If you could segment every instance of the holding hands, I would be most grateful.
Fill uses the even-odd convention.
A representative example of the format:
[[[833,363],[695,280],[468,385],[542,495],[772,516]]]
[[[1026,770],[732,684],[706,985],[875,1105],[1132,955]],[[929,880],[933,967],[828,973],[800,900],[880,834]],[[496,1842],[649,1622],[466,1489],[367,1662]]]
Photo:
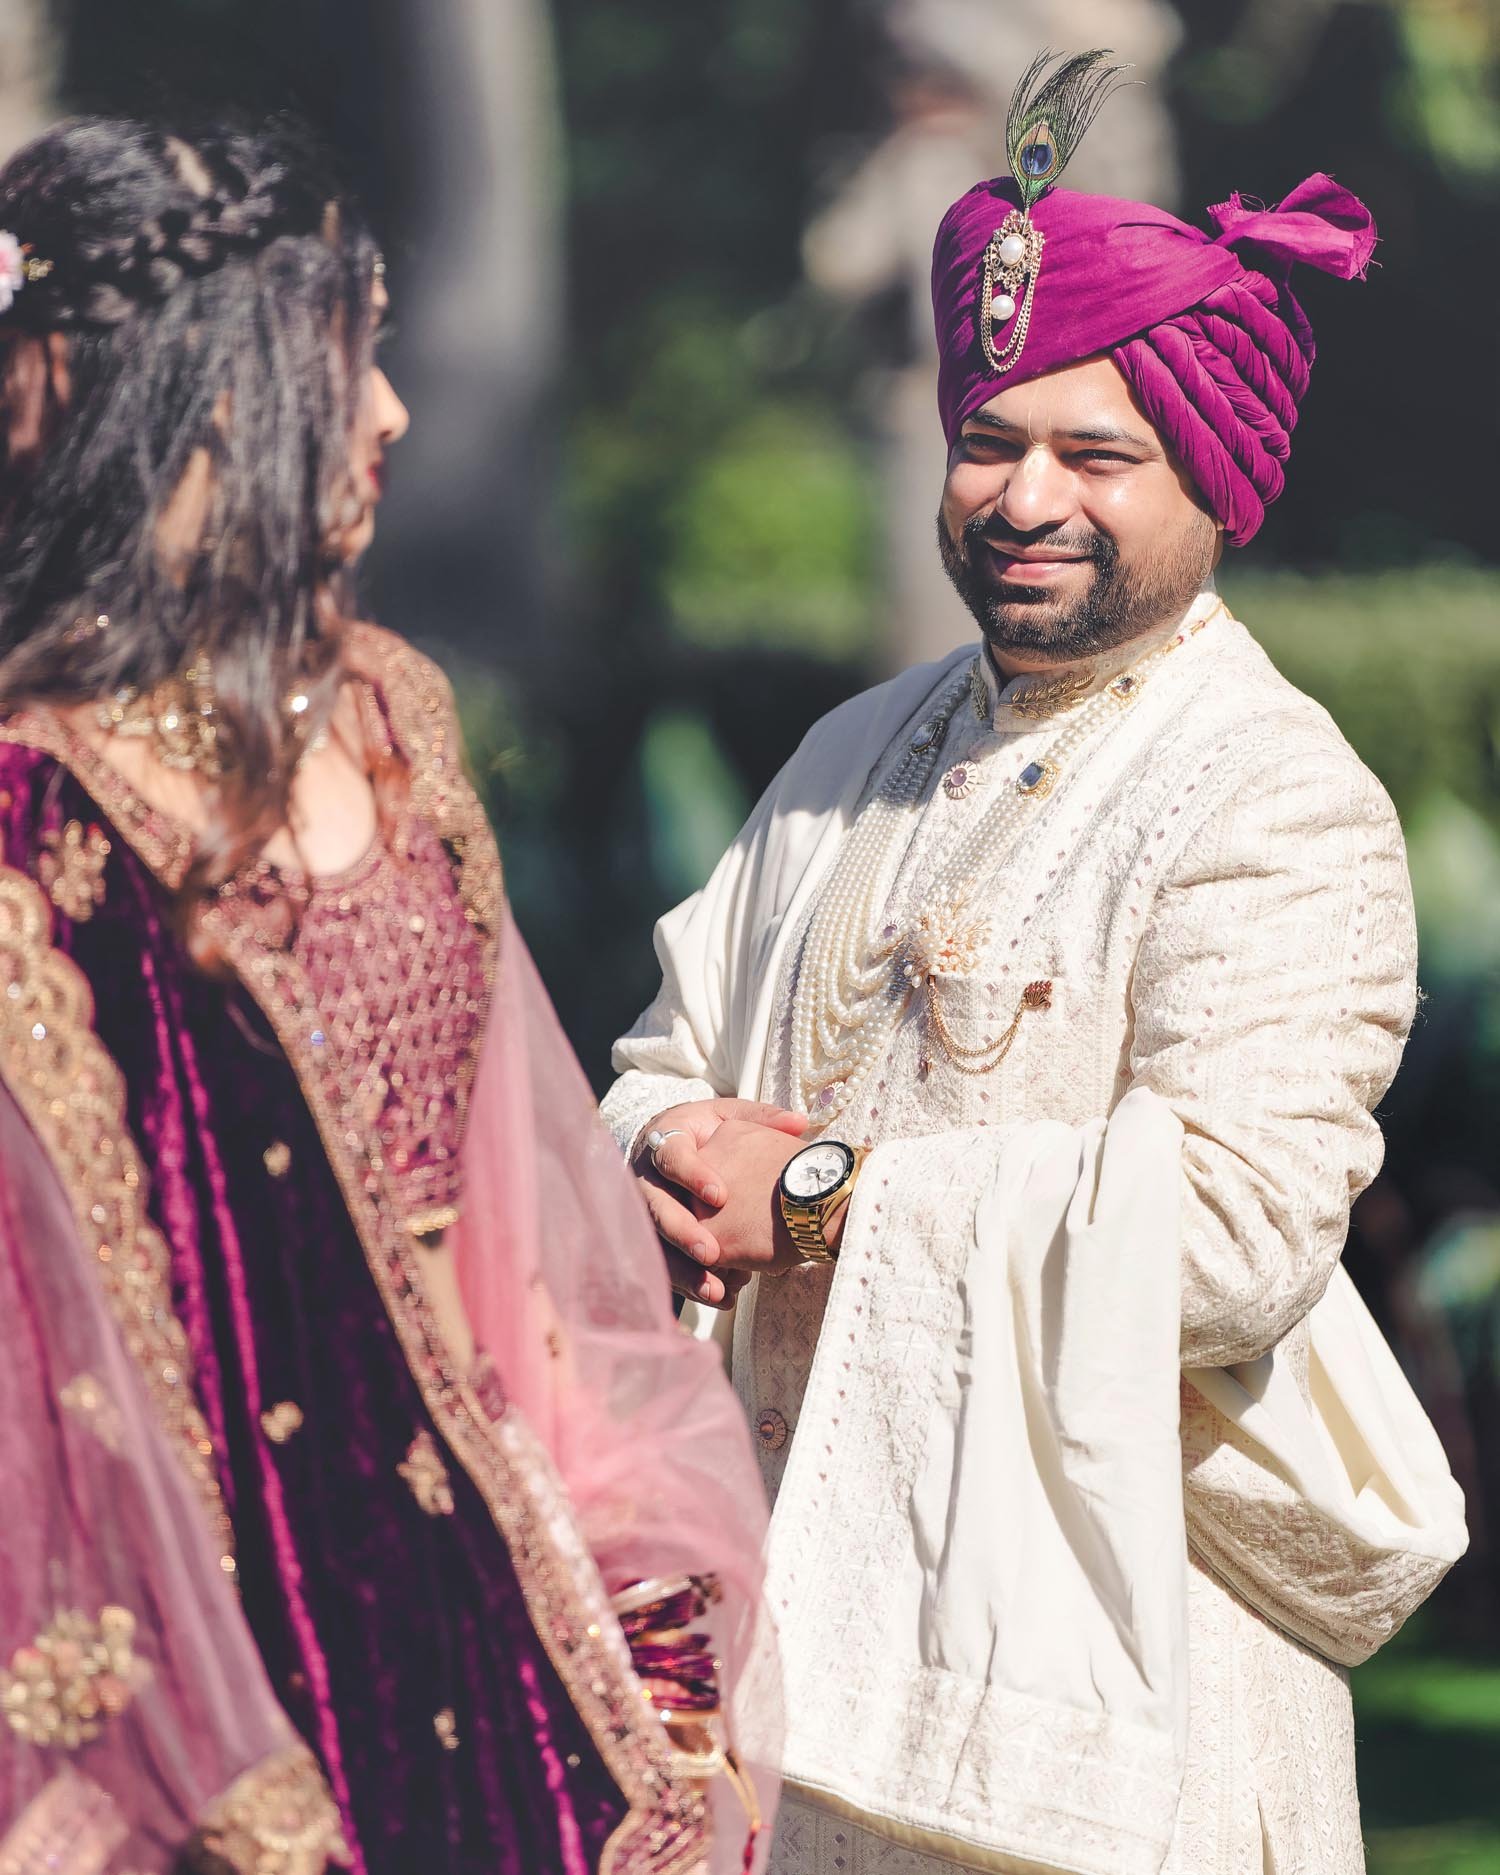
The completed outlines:
[[[808,1117],[761,1102],[726,1098],[685,1103],[658,1114],[642,1138],[631,1163],[665,1249],[672,1286],[680,1294],[717,1309],[727,1307],[754,1272],[787,1270],[802,1261],[782,1217],[776,1189],[784,1166],[802,1145]]]

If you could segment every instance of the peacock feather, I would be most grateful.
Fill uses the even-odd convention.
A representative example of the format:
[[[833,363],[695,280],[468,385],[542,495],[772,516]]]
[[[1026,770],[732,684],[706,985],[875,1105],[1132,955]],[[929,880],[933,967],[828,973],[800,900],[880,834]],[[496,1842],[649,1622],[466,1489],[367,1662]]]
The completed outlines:
[[[1006,142],[1010,168],[1020,191],[1022,212],[1027,215],[1046,189],[1057,181],[1104,102],[1120,86],[1125,66],[1106,63],[1112,55],[1109,50],[1097,49],[1062,58],[1050,75],[1044,75],[1057,56],[1047,49],[1035,57],[1013,92],[1006,119]]]

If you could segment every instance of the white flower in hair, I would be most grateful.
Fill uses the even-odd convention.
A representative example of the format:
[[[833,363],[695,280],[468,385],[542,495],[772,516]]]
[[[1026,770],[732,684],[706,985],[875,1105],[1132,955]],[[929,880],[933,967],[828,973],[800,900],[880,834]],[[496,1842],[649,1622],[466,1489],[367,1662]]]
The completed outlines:
[[[24,250],[15,235],[0,229],[0,314],[8,311],[21,287],[25,284],[27,276]]]
[[[0,316],[8,311],[21,287],[26,284],[44,279],[53,271],[53,261],[33,258],[28,246],[21,243],[13,233],[0,229]]]

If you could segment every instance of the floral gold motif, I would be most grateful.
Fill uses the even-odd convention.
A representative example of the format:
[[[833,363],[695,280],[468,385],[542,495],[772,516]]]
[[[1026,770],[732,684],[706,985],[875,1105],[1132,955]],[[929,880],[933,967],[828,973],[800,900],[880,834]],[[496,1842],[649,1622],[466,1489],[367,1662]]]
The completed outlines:
[[[279,1179],[285,1176],[290,1167],[292,1155],[290,1148],[285,1141],[276,1140],[266,1147],[262,1155],[263,1162],[267,1172],[272,1178]]]
[[[123,1442],[123,1424],[118,1407],[100,1382],[92,1374],[80,1373],[62,1387],[59,1394],[61,1404],[92,1431],[101,1443],[111,1452],[120,1452]]]
[[[185,1332],[173,1310],[168,1247],[146,1214],[147,1181],[138,1151],[127,1125],[124,1078],[93,1030],[93,995],[78,965],[52,945],[52,913],[39,887],[25,874],[0,864],[0,1052],[0,1072],[52,1157],[125,1346],[137,1363],[160,1422],[199,1492],[220,1545],[227,1551],[231,1536],[213,1463],[213,1444],[191,1387],[191,1359]]]
[[[195,1867],[206,1851],[243,1875],[322,1875],[330,1862],[348,1867],[352,1856],[342,1834],[338,1812],[315,1759],[305,1746],[299,1745],[277,1754],[241,1777],[205,1812],[187,1859]]]
[[[278,1403],[261,1414],[261,1425],[268,1439],[277,1444],[286,1444],[302,1426],[304,1422],[302,1410],[295,1402],[287,1400]]]
[[[104,874],[112,843],[97,825],[85,826],[73,818],[61,830],[52,829],[43,834],[37,864],[38,879],[62,914],[75,922],[85,922],[105,899]]]
[[[424,1429],[413,1439],[404,1461],[397,1466],[397,1472],[405,1480],[421,1508],[430,1516],[452,1515],[456,1507],[449,1475],[431,1435]]]
[[[124,1711],[150,1672],[134,1653],[135,1617],[122,1607],[107,1604],[92,1620],[80,1610],[59,1610],[50,1625],[13,1655],[8,1671],[0,1672],[0,1707],[11,1730],[25,1742],[42,1748],[74,1750],[98,1737],[106,1721]]]

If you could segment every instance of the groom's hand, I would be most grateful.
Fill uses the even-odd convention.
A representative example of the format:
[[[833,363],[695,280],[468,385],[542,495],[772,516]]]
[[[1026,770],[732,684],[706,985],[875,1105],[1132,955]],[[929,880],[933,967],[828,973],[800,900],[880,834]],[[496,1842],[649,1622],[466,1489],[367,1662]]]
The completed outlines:
[[[762,1135],[778,1145],[781,1155],[773,1180],[799,1143],[808,1118],[768,1104],[730,1098],[680,1104],[657,1115],[643,1132],[632,1161],[645,1201],[664,1245],[672,1287],[680,1294],[714,1307],[728,1307],[754,1267],[725,1268],[719,1236],[718,1214],[731,1196],[725,1167],[707,1156],[707,1148],[724,1127]],[[652,1131],[670,1136],[653,1152],[645,1140]],[[737,1207],[731,1219],[738,1250],[740,1215]]]
[[[718,1181],[723,1194],[716,1208],[706,1212],[701,1202],[693,1207],[705,1216],[719,1248],[715,1271],[741,1285],[752,1273],[782,1273],[805,1260],[788,1233],[779,1202],[778,1184],[787,1162],[802,1147],[802,1138],[764,1126],[731,1119],[725,1122],[703,1147],[701,1157]]]

